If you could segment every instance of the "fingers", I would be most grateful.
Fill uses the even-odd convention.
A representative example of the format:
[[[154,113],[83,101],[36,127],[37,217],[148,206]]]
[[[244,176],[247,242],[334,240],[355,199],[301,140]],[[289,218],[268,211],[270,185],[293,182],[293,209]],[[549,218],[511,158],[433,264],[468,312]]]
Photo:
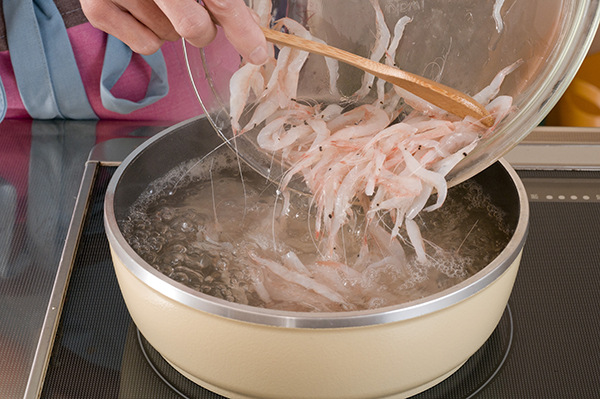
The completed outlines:
[[[143,54],[153,54],[167,40],[173,41],[182,37],[196,47],[203,47],[209,44],[217,34],[216,22],[221,25],[228,39],[240,54],[251,63],[260,64],[266,62],[268,58],[266,40],[251,11],[242,0],[204,0],[206,7],[194,0],[80,0],[83,11],[92,25],[116,37],[128,45],[133,51]]]
[[[206,8],[194,0],[155,0],[157,5],[166,16],[170,20],[178,34],[196,47],[203,47],[209,44],[215,37],[217,33],[217,29]]]
[[[178,33],[194,46],[203,47],[209,44],[214,38],[216,34],[215,20],[221,25],[228,39],[240,54],[251,63],[261,64],[267,61],[267,52],[266,41],[263,34],[253,16],[243,0],[204,0],[206,8],[192,0],[156,0],[157,4],[169,19]]]
[[[124,7],[141,23],[143,24],[155,33],[161,39],[169,41],[177,41],[180,37],[174,28],[171,22],[167,17],[160,9],[153,0],[119,0]]]
[[[128,45],[133,51],[147,55],[156,52],[166,40],[177,40],[179,36],[171,23],[152,0],[80,0],[82,10],[92,25],[116,37]]]
[[[249,9],[245,4],[243,0],[205,0],[206,5],[214,17],[223,28],[228,39],[236,49],[245,59],[254,64],[263,64],[268,58],[266,40],[263,34]]]

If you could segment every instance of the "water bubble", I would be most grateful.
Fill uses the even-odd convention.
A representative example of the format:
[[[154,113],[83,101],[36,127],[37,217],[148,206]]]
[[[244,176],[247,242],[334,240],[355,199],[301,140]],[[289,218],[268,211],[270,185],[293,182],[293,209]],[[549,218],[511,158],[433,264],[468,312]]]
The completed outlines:
[[[158,270],[162,272],[164,274],[168,276],[170,276],[173,272],[173,267],[169,265],[160,264],[160,261],[159,263]]]
[[[151,252],[160,252],[162,248],[162,243],[159,239],[154,237],[150,237],[147,241],[147,244]]]
[[[175,272],[168,276],[171,278],[176,281],[183,283],[188,283],[191,281],[189,277],[186,273],[180,272]]]
[[[184,254],[180,253],[175,253],[171,252],[171,253],[164,254],[161,258],[161,262],[165,265],[175,266],[178,265],[182,264],[186,261],[187,257]]]
[[[175,215],[176,211],[172,208],[167,206],[165,206],[156,212],[156,216],[162,220],[168,221],[172,219]]]
[[[171,222],[170,227],[174,230],[179,231],[185,233],[190,233],[195,232],[197,231],[196,226],[194,223],[189,220],[183,217],[180,217],[175,219]]]
[[[170,252],[175,253],[179,253],[183,254],[187,252],[187,247],[184,245],[179,243],[175,243],[169,247]]]

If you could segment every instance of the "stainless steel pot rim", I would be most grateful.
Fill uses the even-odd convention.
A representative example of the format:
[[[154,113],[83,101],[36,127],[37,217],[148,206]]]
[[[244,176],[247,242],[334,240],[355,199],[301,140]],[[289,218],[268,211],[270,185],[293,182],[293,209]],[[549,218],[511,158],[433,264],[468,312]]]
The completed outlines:
[[[259,308],[230,302],[201,293],[171,279],[160,272],[147,263],[130,247],[119,229],[114,211],[114,195],[119,182],[128,165],[143,153],[146,148],[170,133],[198,117],[173,126],[151,138],[131,153],[117,169],[108,187],[105,199],[104,210],[105,229],[112,250],[118,259],[139,279],[145,284],[158,292],[175,301],[203,312],[240,321],[271,326],[295,328],[338,328],[370,326],[406,320],[429,314],[456,304],[474,295],[490,285],[515,263],[523,248],[528,230],[529,206],[525,189],[515,170],[503,158],[499,161],[509,174],[518,193],[520,213],[516,229],[510,241],[497,258],[475,275],[460,283],[439,293],[418,300],[372,310],[324,313],[293,312]]]

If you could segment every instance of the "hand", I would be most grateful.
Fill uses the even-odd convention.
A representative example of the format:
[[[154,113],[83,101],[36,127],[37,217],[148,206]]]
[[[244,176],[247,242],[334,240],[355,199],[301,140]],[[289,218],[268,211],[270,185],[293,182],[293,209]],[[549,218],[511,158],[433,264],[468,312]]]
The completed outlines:
[[[148,55],[157,51],[165,41],[175,41],[182,37],[194,46],[203,47],[207,45],[215,38],[217,31],[215,22],[222,26],[226,36],[242,57],[254,64],[263,64],[267,59],[266,41],[254,17],[253,12],[246,6],[243,0],[205,0],[202,5],[193,0],[80,0],[83,12],[93,26],[110,34],[124,42],[135,52]]]

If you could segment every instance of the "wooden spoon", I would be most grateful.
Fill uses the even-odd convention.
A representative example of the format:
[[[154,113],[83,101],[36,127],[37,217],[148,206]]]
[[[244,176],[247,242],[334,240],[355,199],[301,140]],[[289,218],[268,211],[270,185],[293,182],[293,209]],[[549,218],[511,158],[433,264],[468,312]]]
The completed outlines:
[[[493,116],[479,103],[469,96],[459,91],[444,85],[408,72],[374,61],[340,49],[296,36],[261,27],[268,41],[279,45],[286,46],[335,59],[358,68],[379,78],[402,88],[446,111],[459,117],[471,116],[481,121],[486,127],[491,127],[494,122]]]

